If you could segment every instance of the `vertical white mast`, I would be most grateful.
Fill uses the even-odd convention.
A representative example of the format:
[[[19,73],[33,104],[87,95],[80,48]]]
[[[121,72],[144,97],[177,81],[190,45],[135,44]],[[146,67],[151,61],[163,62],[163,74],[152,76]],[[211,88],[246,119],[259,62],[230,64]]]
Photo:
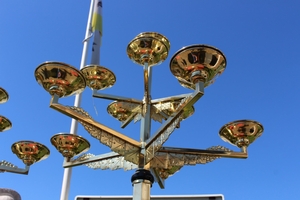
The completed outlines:
[[[81,61],[80,65],[80,69],[81,69],[86,65],[87,53],[88,53],[89,39],[88,39],[92,33],[91,34],[91,29],[92,13],[94,5],[96,1],[97,0],[91,0],[90,8],[89,13],[88,19],[85,36],[85,39],[83,43],[83,48]],[[63,178],[61,192],[60,200],[68,200],[70,186],[70,182],[72,173],[72,168],[66,168],[65,170],[64,168],[64,173]],[[71,134],[77,134],[77,131],[78,123],[76,120],[72,119],[70,131]],[[79,107],[81,102],[81,94],[77,94],[75,97],[74,106]]]

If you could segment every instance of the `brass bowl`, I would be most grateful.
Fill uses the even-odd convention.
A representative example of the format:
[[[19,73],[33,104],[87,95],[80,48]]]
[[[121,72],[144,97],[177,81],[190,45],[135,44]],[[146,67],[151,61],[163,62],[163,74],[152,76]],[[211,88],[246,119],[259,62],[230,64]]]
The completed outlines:
[[[8,101],[9,97],[8,93],[2,88],[0,86],[0,104],[4,103]]]
[[[219,132],[220,137],[225,141],[230,143],[241,148],[242,147],[247,147],[259,137],[262,135],[264,129],[262,125],[258,122],[251,120],[239,120],[227,124],[222,127]]]
[[[115,102],[110,103],[107,108],[107,112],[113,117],[122,122],[126,121],[132,114],[132,112],[137,106],[137,104],[135,104],[127,102],[117,101],[113,101]]]
[[[137,64],[142,65],[148,64],[148,66],[152,66],[160,64],[167,58],[169,50],[170,50],[170,43],[166,37],[158,33],[152,32],[143,32],[138,35],[128,44],[127,49],[127,54],[132,61]]]
[[[32,164],[47,158],[50,154],[50,152],[48,148],[44,145],[33,141],[20,141],[15,143],[11,146],[11,148],[13,153],[17,155],[18,158],[22,160],[24,164],[28,166],[32,165]]]
[[[0,132],[2,132],[8,130],[12,128],[12,124],[10,120],[9,120],[5,117],[0,115]]]
[[[35,77],[38,83],[48,92],[52,95],[56,94],[60,97],[64,97],[69,96],[80,93],[84,90],[86,86],[86,82],[84,77],[80,71],[73,67],[67,64],[60,62],[45,62],[37,67],[35,71]]]
[[[219,50],[213,47],[205,45],[192,45],[183,48],[176,52],[171,59],[170,64],[170,69],[173,75],[178,79],[179,83],[183,86],[191,89],[195,89],[195,83],[193,79],[194,72],[201,72],[197,76],[197,78],[204,82],[205,87],[213,83],[216,77],[222,73],[225,69],[226,65],[226,59],[223,53]]]
[[[67,158],[71,158],[81,153],[85,152],[90,148],[90,144],[87,140],[80,136],[73,134],[64,133],[60,133],[53,136],[50,141],[51,141],[52,145],[56,147],[56,148],[63,156]]]
[[[101,90],[112,87],[115,83],[116,82],[116,78],[113,72],[106,68],[101,66],[95,65],[88,65],[81,69],[82,74],[85,76],[85,79],[87,83],[87,86],[93,89],[100,90]]]

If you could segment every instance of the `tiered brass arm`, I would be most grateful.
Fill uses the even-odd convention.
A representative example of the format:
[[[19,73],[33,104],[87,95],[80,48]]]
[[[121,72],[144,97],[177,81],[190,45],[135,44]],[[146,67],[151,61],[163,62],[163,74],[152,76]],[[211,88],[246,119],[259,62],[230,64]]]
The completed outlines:
[[[169,117],[167,121],[160,127],[156,133],[146,141],[146,163],[148,163],[155,155],[155,154],[162,146],[165,143],[172,133],[177,126],[180,121],[182,120],[180,116],[185,108],[194,105],[198,100],[200,98],[204,95],[204,83],[200,81],[196,85],[196,89],[194,93],[190,96],[188,96],[182,100],[181,104],[178,106],[178,110],[172,115],[174,116]]]
[[[167,102],[175,101],[180,100],[192,95],[194,93],[187,93],[189,94],[184,94],[178,95],[167,97],[156,99],[151,100],[151,104],[157,104]]]
[[[195,149],[187,148],[167,147],[163,147],[157,151],[154,158],[150,161],[149,165],[150,169],[155,176],[157,181],[161,188],[164,188],[164,181],[170,176],[181,169],[183,166],[188,165],[205,164],[213,161],[218,158],[224,157],[225,158],[247,158],[247,153],[246,148],[241,148],[241,152],[234,152],[227,148],[220,146],[214,146],[207,149]],[[122,156],[114,152],[110,152],[112,153],[102,154],[96,156],[92,154],[85,154],[71,161],[63,163],[65,168],[77,166],[81,165],[85,165],[91,168],[96,169],[109,169],[114,170],[121,169],[128,170],[137,169],[138,165],[135,164],[128,161]]]
[[[0,164],[0,172],[7,172],[20,174],[27,175],[29,172],[30,166],[26,165],[25,166],[24,168],[20,168],[6,161],[1,161]]]
[[[241,152],[235,152],[228,149],[225,150],[227,151],[221,150],[207,149],[203,150],[203,149],[182,148],[172,147],[163,147],[158,151],[161,152],[172,153],[190,155],[200,155],[213,156],[227,158],[240,158],[244,159],[248,157],[247,151],[246,148],[241,148]],[[221,149],[221,146],[217,146],[220,147]]]
[[[98,162],[104,160],[111,159],[116,157],[120,157],[119,153],[111,152],[109,153],[103,154],[95,156],[92,154],[85,154],[80,156],[76,159],[74,159],[68,162],[65,162],[63,165],[64,168],[72,167],[86,164],[91,163]]]
[[[138,157],[140,149],[140,143],[135,140],[124,135],[108,127],[93,120],[86,112],[79,108],[75,107],[70,107],[62,105],[58,103],[58,96],[54,95],[51,99],[50,107],[74,119],[79,121],[90,134],[97,139],[103,144],[111,148],[111,150],[122,155],[129,160],[134,163],[138,162]]]

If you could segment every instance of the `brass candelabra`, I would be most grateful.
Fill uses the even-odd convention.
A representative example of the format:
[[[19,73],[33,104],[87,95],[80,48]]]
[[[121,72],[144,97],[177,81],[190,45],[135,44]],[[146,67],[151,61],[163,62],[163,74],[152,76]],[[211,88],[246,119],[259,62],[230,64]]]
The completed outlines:
[[[95,64],[87,65],[81,70],[61,62],[46,62],[39,65],[35,71],[35,77],[37,81],[51,96],[50,107],[78,121],[91,136],[110,148],[111,152],[99,155],[87,154],[79,155],[88,150],[90,146],[89,142],[82,137],[75,134],[64,133],[56,134],[51,138],[51,142],[62,155],[66,158],[63,165],[65,168],[83,165],[96,169],[122,169],[126,170],[137,169],[131,180],[134,188],[133,199],[149,199],[151,186],[155,179],[162,189],[164,186],[164,181],[169,177],[186,165],[204,164],[221,157],[236,158],[247,158],[247,147],[263,133],[263,126],[258,122],[251,120],[240,120],[231,122],[223,126],[219,132],[220,137],[225,141],[240,148],[240,152],[236,152],[222,146],[213,146],[207,149],[198,149],[171,147],[162,146],[175,130],[180,128],[180,122],[186,119],[194,113],[194,105],[204,94],[204,89],[215,81],[216,77],[226,69],[226,59],[223,53],[216,48],[206,45],[193,45],[182,48],[174,54],[170,61],[170,69],[180,85],[194,91],[190,93],[156,99],[151,99],[151,91],[152,67],[161,64],[168,56],[170,48],[170,43],[166,37],[158,33],[152,32],[145,32],[136,36],[127,46],[127,55],[135,63],[143,67],[144,83],[144,96],[142,100],[100,93],[100,91],[113,86],[116,82],[116,78],[113,72],[107,68]],[[61,105],[58,99],[81,93],[88,85],[93,91],[93,97],[114,101],[107,106],[107,113],[121,122],[121,127],[125,128],[131,121],[141,121],[140,136],[140,141],[135,140],[111,128],[96,121],[85,111],[81,107]],[[150,133],[152,119],[162,123],[161,127],[154,133]]]

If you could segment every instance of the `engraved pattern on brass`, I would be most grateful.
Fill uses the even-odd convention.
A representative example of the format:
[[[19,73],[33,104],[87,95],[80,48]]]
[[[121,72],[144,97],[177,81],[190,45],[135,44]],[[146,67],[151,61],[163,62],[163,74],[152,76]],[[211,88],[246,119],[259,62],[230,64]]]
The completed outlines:
[[[151,168],[157,170],[159,175],[162,179],[166,179],[173,174],[181,169],[183,166],[188,165],[205,164],[213,161],[221,157],[202,154],[204,155],[189,154],[183,152],[181,153],[157,152],[154,158],[151,160],[150,165]],[[130,170],[137,169],[138,165],[128,161],[122,156],[119,156],[114,158],[104,159],[100,161],[93,162],[85,164],[88,167],[94,169],[100,169],[104,170],[109,169],[111,170],[124,169],[125,171]],[[208,150],[214,150],[222,152],[231,152],[233,151],[222,146],[214,146],[207,149]],[[95,157],[95,155],[89,153],[80,156],[72,161],[83,161],[93,157]]]
[[[115,83],[116,82],[116,78],[113,72],[106,68],[102,66],[94,65],[88,65],[81,69],[82,74],[86,77],[85,78],[87,83],[87,86],[93,89],[100,90],[101,90],[112,87]]]
[[[92,119],[92,118],[86,111],[81,108],[74,106],[64,106],[67,108],[71,109],[84,116],[84,117],[88,117],[88,118]]]
[[[152,142],[146,150],[146,163],[148,163],[155,155],[155,154],[162,146],[168,139],[175,129],[176,128],[180,125],[179,124],[183,118],[181,117],[184,115],[181,115],[170,124],[169,125],[165,127],[164,131],[160,133],[159,137],[156,138],[155,141]],[[183,98],[177,106],[175,112],[178,110],[188,102],[191,98],[190,96],[186,96],[188,97]]]
[[[124,156],[126,160],[132,162],[136,164],[138,163],[138,157],[140,149],[140,148],[137,147],[127,142],[126,141],[114,136],[108,132],[107,132],[92,125],[79,121],[87,131],[88,132],[101,143],[111,148],[111,150]]]
[[[8,101],[9,97],[8,93],[2,88],[0,86],[0,104],[4,103]]]
[[[119,101],[115,101],[111,103],[110,103],[108,107],[107,108],[107,112],[113,117],[122,122],[126,121],[126,120],[134,114],[134,122],[141,120],[142,116],[142,107],[140,104],[125,102]],[[155,121],[162,123],[163,119],[166,119],[166,116],[171,116],[176,110],[181,101],[168,101],[170,102],[158,103],[154,104],[151,108],[151,118]],[[185,108],[182,115],[182,119],[186,119],[194,113],[194,107],[192,106],[188,108]],[[160,112],[164,112],[163,116]]]
[[[32,165],[32,164],[47,158],[50,154],[50,150],[44,145],[33,141],[21,141],[14,143],[11,147],[13,153],[17,155],[18,158],[22,160],[24,164],[28,166]]]
[[[106,159],[99,161],[86,164],[85,165],[90,168],[95,169],[100,169],[104,170],[108,169],[112,170],[123,169],[126,171],[136,169],[139,167],[137,165],[131,162],[125,160],[123,156],[119,156],[114,158]],[[92,154],[85,154],[76,159],[76,160],[80,160],[90,158],[96,156]]]
[[[140,65],[145,65],[143,64],[148,63],[149,68],[151,66],[157,65],[161,63],[167,58],[169,50],[170,50],[170,43],[166,37],[158,33],[152,32],[145,32],[138,35],[128,44],[127,49],[127,54],[132,61]]]
[[[212,84],[217,76],[221,74],[225,70],[226,64],[226,59],[223,53],[219,50],[213,47],[205,45],[192,45],[183,48],[176,52],[174,56],[171,58],[170,65],[170,69],[173,75],[178,79],[179,83],[183,86],[191,89],[195,89],[195,84],[191,79],[194,72],[198,71],[201,73],[197,77],[203,80],[206,86]]]
[[[131,118],[133,114],[134,116],[134,122],[141,120],[142,116],[142,105],[140,104],[126,102],[120,101],[115,101],[111,103],[110,103],[107,108],[107,112],[113,117],[122,122],[126,121],[130,116]],[[151,115],[150,113],[152,119],[161,123],[162,123],[162,121],[165,117],[160,114],[156,108],[152,106],[151,113]]]
[[[12,128],[12,124],[10,120],[9,120],[5,117],[0,115],[0,132],[2,132],[8,130]]]
[[[67,64],[60,62],[45,62],[37,67],[35,71],[35,77],[37,82],[48,92],[52,95],[56,94],[57,96],[62,97],[70,96],[74,94],[77,94],[82,92],[86,86],[86,82],[84,77],[81,72],[77,69]]]
[[[220,136],[223,140],[239,147],[247,147],[254,141],[259,137],[262,135],[264,129],[262,125],[258,122],[251,120],[239,120],[232,122],[225,125],[220,129],[219,134]]]
[[[172,102],[159,103],[154,105],[159,111],[163,111],[166,115],[170,116],[174,113],[175,113],[178,106],[181,102],[182,101],[170,101]],[[181,116],[183,120],[189,117],[194,114],[195,110],[193,106],[187,108],[185,108]]]
[[[216,156],[202,155],[196,155],[181,153],[183,154],[175,153],[157,152],[155,157],[151,161],[151,167],[157,171],[159,176],[163,179],[167,179],[168,177],[172,175],[176,172],[180,170],[183,166],[187,165],[206,164],[219,158],[221,158]],[[220,146],[215,146],[208,148],[208,150],[227,151],[231,151],[230,149]]]
[[[140,149],[140,143],[114,130],[99,123],[94,121],[82,108],[64,106],[60,104],[56,103],[50,103],[50,107],[77,120],[81,123],[86,130],[95,138],[105,145],[111,148],[111,150],[115,152],[125,156],[126,159],[132,162],[138,162],[138,157]]]
[[[90,143],[87,140],[80,136],[72,134],[62,133],[63,134],[58,134],[54,135],[51,139],[51,142],[62,155],[67,158],[71,158],[76,155],[86,152],[90,147]]]
[[[156,153],[168,139],[169,138],[171,134],[175,129],[178,125],[182,119],[181,117],[178,117],[175,121],[168,126],[160,135],[160,136],[156,138],[156,140],[152,142],[148,148],[146,150],[146,163],[147,163],[154,157]]]

